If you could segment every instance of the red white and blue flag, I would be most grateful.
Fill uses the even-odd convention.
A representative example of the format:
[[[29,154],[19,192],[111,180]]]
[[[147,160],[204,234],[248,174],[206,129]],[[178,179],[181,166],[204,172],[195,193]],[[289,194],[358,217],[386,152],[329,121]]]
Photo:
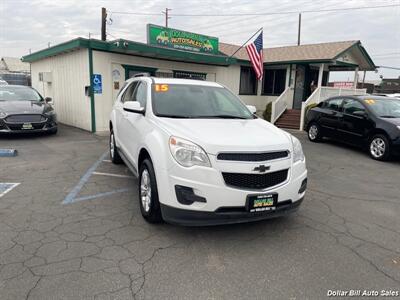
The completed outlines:
[[[263,76],[263,33],[261,30],[261,32],[255,40],[251,43],[246,46],[246,49],[249,57],[251,61],[251,63],[256,74],[257,80],[261,80]]]

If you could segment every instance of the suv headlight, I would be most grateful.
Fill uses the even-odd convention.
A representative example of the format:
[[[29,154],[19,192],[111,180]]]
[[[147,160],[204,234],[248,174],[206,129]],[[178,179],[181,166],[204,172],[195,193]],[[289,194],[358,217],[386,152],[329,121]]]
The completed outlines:
[[[400,131],[400,126],[398,126],[397,127]],[[1,112],[0,114],[1,116]]]
[[[187,140],[177,137],[171,136],[169,140],[169,147],[172,155],[177,162],[181,165],[185,167],[190,167],[196,165],[200,166],[211,167],[211,165],[208,156],[204,150],[199,146]]]
[[[291,136],[293,147],[293,161],[294,163],[298,161],[304,161],[305,157],[303,152],[301,143],[300,142],[297,138],[292,135]]]

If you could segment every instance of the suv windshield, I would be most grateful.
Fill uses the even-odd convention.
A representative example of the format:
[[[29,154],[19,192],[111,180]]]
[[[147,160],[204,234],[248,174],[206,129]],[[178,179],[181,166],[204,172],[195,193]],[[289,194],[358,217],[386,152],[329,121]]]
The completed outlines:
[[[37,92],[33,89],[29,87],[23,86],[9,86],[3,85],[5,86],[0,86],[0,101],[41,101],[42,99],[38,92]]]
[[[364,101],[367,105],[377,116],[385,118],[400,118],[400,100],[393,99],[387,98],[381,99],[383,98],[373,98],[369,99],[365,99]]]
[[[241,119],[254,119],[253,115],[241,101],[227,89],[218,87],[194,85],[172,84],[153,84],[152,88],[153,92],[153,108],[154,114],[160,117],[181,118],[218,118]]]

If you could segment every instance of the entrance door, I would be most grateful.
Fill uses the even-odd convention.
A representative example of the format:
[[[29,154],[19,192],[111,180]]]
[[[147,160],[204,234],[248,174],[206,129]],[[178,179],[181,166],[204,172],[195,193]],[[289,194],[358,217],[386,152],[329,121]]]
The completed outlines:
[[[297,109],[297,110],[301,109],[302,104],[303,100],[305,84],[305,66],[301,65],[297,65],[296,72],[295,83],[294,98],[293,109]]]

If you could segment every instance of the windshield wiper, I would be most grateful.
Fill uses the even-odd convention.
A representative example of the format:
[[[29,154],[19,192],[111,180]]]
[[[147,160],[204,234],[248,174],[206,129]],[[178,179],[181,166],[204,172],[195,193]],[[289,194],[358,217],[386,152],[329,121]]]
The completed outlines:
[[[383,115],[379,117],[383,118],[398,118],[398,117],[390,115]]]
[[[196,118],[214,118],[231,119],[247,119],[249,118],[239,116],[231,115],[226,115],[220,114],[222,115],[211,115],[207,116],[209,115],[203,116],[196,116]]]
[[[157,114],[158,117],[173,118],[180,118],[185,119],[192,118],[194,117],[182,115],[177,115],[161,114]]]

